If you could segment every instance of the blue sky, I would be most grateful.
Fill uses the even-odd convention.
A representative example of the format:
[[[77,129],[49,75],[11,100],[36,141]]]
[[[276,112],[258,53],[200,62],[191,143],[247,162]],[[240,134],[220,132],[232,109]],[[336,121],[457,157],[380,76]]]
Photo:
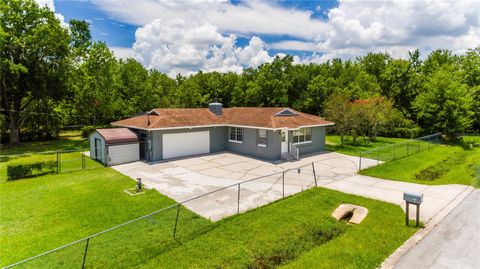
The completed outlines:
[[[419,49],[423,56],[438,48],[449,49],[456,53],[461,53],[480,44],[480,1],[403,1],[399,0],[385,1],[355,1],[351,0],[317,1],[272,1],[184,0],[180,1],[146,0],[35,0],[41,4],[48,6],[67,22],[70,18],[89,21],[93,40],[105,42],[119,58],[133,57],[148,68],[153,68],[173,76],[178,73],[188,74],[199,70],[224,72],[228,71],[239,72],[247,66],[255,66],[271,61],[277,55],[289,54],[294,56],[295,63],[323,62],[333,58],[352,59],[370,52],[385,52],[396,58],[406,58],[410,50]]]
[[[54,1],[55,5],[56,11],[64,16],[66,23],[71,19],[84,20],[90,23],[90,28],[93,40],[98,41],[104,41],[108,45],[114,47],[131,47],[135,40],[135,32],[138,26],[120,22],[114,19],[89,1],[75,1],[70,0],[66,1]]]
[[[135,31],[141,25],[135,25],[117,20],[113,17],[90,1],[80,0],[55,0],[54,2],[56,11],[64,16],[66,23],[71,19],[84,20],[89,22],[93,40],[98,41],[104,41],[108,45],[112,47],[131,47],[135,40]],[[279,1],[278,4],[286,8],[291,8],[313,12],[312,18],[326,18],[328,10],[339,5],[336,0],[330,0],[328,1]],[[265,42],[277,42],[283,40],[292,39],[287,36],[262,34],[258,34]],[[282,53],[297,55],[301,55],[305,53],[291,50],[281,50],[271,49],[272,53]],[[244,46],[248,43],[249,38],[240,36],[237,40],[237,45]],[[237,5],[243,3],[242,1],[232,1],[232,3]]]

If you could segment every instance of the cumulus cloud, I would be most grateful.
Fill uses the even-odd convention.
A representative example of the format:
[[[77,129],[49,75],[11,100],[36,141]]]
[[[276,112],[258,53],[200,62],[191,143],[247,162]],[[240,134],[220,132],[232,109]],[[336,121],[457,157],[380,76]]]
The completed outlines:
[[[110,48],[113,52],[116,58],[121,59],[134,58],[135,56],[134,50],[132,48],[124,47],[110,47]]]
[[[326,30],[324,22],[320,20],[312,18],[312,11],[307,11],[290,8],[286,8],[273,3],[267,3],[259,1],[247,1],[233,4],[225,0],[170,1],[140,0],[142,1],[96,1],[94,2],[98,7],[107,12],[116,19],[132,24],[142,26],[147,24],[156,19],[162,19],[166,21],[177,19],[196,21],[207,21],[222,31],[237,34],[241,33],[248,34],[252,33],[261,34],[277,34],[281,35],[285,34],[296,37],[312,39],[317,39]]]
[[[303,41],[293,40],[287,40],[283,41],[277,42],[270,44],[270,46],[269,47],[274,49],[281,50],[305,51],[315,51],[316,49],[316,43],[314,42]]]
[[[408,51],[418,48],[425,55],[436,48],[449,49],[456,53],[461,53],[480,44],[480,1],[438,1],[434,0],[418,1],[393,0],[389,1],[368,1],[340,0],[337,7],[325,11],[326,18],[313,17],[313,12],[282,6],[280,2],[247,1],[234,4],[226,0],[173,1],[140,0],[138,1],[95,1],[96,5],[118,20],[140,26],[136,34],[136,40],[133,51],[138,59],[149,67],[170,73],[180,72],[184,73],[193,72],[198,70],[239,71],[245,66],[257,66],[272,59],[268,49],[288,51],[310,51],[310,55],[295,58],[296,63],[320,62],[335,58],[351,59],[369,52],[387,52],[394,57],[408,57]],[[235,45],[238,36],[251,38],[249,44],[242,48]],[[280,40],[267,44],[261,39],[262,35],[275,36]]]
[[[135,35],[136,39],[133,48],[136,59],[149,68],[153,68],[173,76],[179,73],[186,74],[200,70],[228,72],[229,71],[238,72],[242,70],[244,66],[257,66],[263,63],[273,60],[268,54],[265,43],[259,38],[254,35],[247,46],[241,47],[236,46],[236,36],[232,34],[226,36],[221,34],[217,27],[207,22],[200,23],[178,19],[167,21],[157,19],[142,27],[138,28]]]
[[[395,57],[404,57],[408,55],[408,51],[417,48],[425,53],[438,48],[450,49],[456,52],[463,52],[468,48],[472,48],[479,45],[480,2],[476,1],[403,1],[363,2],[347,0],[342,0],[337,8],[331,9],[328,14],[329,33],[325,40],[317,44],[316,51],[324,53],[323,58],[328,59],[334,57],[349,58],[364,54],[370,51],[388,52]]]
[[[63,27],[68,27],[68,24],[66,23],[63,15],[59,13],[56,13],[55,10],[54,0],[35,0],[36,3],[41,7],[46,7],[52,11],[53,12],[55,12],[55,15],[55,16],[60,22]]]

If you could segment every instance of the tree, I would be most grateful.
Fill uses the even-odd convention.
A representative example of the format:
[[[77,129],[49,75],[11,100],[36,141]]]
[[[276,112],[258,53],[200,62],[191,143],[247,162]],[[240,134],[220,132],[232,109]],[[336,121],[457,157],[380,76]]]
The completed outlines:
[[[458,73],[450,66],[445,66],[440,68],[428,78],[424,86],[424,91],[418,96],[414,102],[414,108],[417,112],[417,116],[420,126],[431,133],[440,131],[452,138],[468,129],[472,125],[473,110],[472,112],[473,99],[471,93],[466,85],[462,84]]]
[[[351,130],[352,126],[352,112],[350,104],[350,96],[343,94],[335,94],[329,98],[325,105],[325,118],[335,123],[334,129],[340,136],[341,140],[341,144],[344,145],[344,140],[345,136],[349,134]]]
[[[70,63],[68,58],[70,37],[67,30],[63,28],[52,12],[45,7],[41,9],[34,1],[28,0],[23,1],[11,0],[0,1],[0,21],[2,41],[0,53],[1,85],[0,103],[7,127],[10,132],[10,144],[16,144],[20,142],[20,129],[25,115],[18,112],[27,108],[34,100],[45,99],[60,100],[66,93],[66,82]]]

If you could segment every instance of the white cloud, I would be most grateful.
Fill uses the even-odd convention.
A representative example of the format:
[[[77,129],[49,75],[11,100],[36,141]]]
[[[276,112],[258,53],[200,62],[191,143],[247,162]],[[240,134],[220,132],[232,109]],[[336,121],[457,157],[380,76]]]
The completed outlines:
[[[284,41],[276,42],[269,45],[269,47],[274,49],[281,50],[306,51],[315,51],[316,49],[316,43],[312,42],[299,41],[295,40],[286,40]]]
[[[268,56],[265,43],[259,38],[255,36],[251,38],[249,44],[242,48],[235,45],[236,40],[236,36],[231,34],[227,36],[221,34],[216,27],[207,22],[199,23],[177,19],[165,22],[163,20],[157,19],[146,25],[137,29],[135,36],[136,40],[133,47],[136,59],[149,68],[154,68],[173,76],[179,73],[186,74],[200,70],[209,71],[219,71],[224,72],[231,71],[238,72],[242,70],[244,66],[257,66],[261,64],[273,60]]]
[[[60,22],[63,27],[68,27],[68,24],[66,23],[63,15],[55,12],[55,7],[54,2],[53,0],[35,0],[36,3],[41,7],[46,7],[52,11],[53,13],[54,11],[55,16]]]
[[[134,50],[132,48],[118,47],[110,47],[110,48],[113,52],[116,58],[121,59],[134,58],[135,56]]]
[[[226,0],[168,1],[147,0],[129,1],[95,1],[96,5],[120,21],[142,26],[137,30],[134,53],[145,65],[169,73],[188,73],[198,70],[239,71],[244,66],[255,66],[272,60],[269,49],[300,51],[312,51],[310,56],[295,57],[295,62],[320,62],[337,57],[345,59],[354,58],[370,52],[388,52],[394,57],[408,57],[408,51],[419,48],[424,56],[435,48],[449,49],[457,53],[461,53],[480,44],[480,1],[437,1],[433,0],[419,1],[394,0],[390,1],[368,1],[340,0],[337,7],[329,10],[321,9],[327,16],[326,20],[312,17],[314,10],[308,11],[287,7],[282,7],[279,2],[247,1],[233,4]],[[246,48],[239,48],[235,43],[238,36],[252,38]],[[260,37],[264,34],[279,37],[279,41],[267,45]]]
[[[333,57],[350,58],[364,54],[370,51],[388,52],[395,57],[408,57],[408,51],[417,48],[426,53],[434,49],[443,48],[461,52],[479,45],[480,1],[403,1],[399,0],[379,2],[374,1],[370,2],[342,0],[337,8],[331,9],[328,14],[329,34],[323,42],[319,42],[316,51],[324,53],[323,58],[328,59]]]
[[[326,30],[325,23],[320,20],[311,18],[313,12],[281,7],[273,3],[267,3],[259,1],[248,1],[237,4],[233,4],[224,0],[171,1],[140,0],[142,1],[96,1],[94,2],[98,7],[107,12],[116,19],[132,24],[142,26],[147,24],[156,19],[160,19],[167,21],[178,19],[187,20],[197,22],[202,21],[206,21],[215,26],[223,32],[247,34],[253,33],[260,34],[270,34],[289,35],[295,37],[311,39],[317,39]]]

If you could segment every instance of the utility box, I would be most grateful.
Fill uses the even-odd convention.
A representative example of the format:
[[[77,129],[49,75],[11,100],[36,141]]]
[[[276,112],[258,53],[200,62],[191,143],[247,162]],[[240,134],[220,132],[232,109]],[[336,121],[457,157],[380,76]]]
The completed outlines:
[[[423,194],[419,193],[409,192],[404,192],[404,194],[403,199],[407,202],[413,204],[420,205],[423,201]]]

